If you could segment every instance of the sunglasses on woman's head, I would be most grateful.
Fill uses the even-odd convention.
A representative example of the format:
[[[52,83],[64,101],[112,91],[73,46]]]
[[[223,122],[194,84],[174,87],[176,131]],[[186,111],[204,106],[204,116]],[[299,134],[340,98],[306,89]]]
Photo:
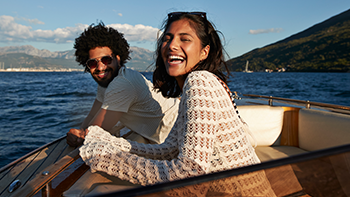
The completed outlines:
[[[168,14],[168,19],[172,18],[172,17],[186,14],[199,16],[203,18],[205,22],[204,23],[205,27],[205,31],[208,35],[208,23],[207,19],[206,14],[205,12],[173,12]]]
[[[168,14],[168,18],[172,18],[171,17],[185,14],[194,15],[200,16],[206,19],[206,13],[204,12],[173,12]]]
[[[86,65],[89,69],[93,69],[97,67],[98,63],[99,62],[101,61],[104,65],[108,65],[112,63],[113,57],[109,55],[105,56],[104,56],[99,60],[98,60],[95,58],[94,58],[87,60]]]

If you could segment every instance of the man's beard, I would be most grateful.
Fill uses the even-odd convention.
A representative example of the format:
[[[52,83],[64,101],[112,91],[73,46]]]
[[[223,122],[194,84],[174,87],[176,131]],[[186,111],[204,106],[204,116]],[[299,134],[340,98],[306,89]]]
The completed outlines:
[[[106,88],[107,88],[110,82],[118,75],[119,69],[116,69],[114,70],[110,68],[108,68],[104,71],[110,71],[112,73],[111,76],[111,77],[103,79],[95,77],[95,75],[97,75],[102,71],[99,71],[95,70],[95,71],[92,75],[92,76],[96,82],[97,82],[99,86]]]

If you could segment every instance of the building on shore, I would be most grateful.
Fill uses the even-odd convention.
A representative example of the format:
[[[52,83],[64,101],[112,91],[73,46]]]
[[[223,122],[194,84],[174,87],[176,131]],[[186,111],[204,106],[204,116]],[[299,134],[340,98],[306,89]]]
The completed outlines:
[[[3,69],[5,68],[0,66],[0,72],[82,72],[85,70],[83,69],[74,69],[68,68],[50,69],[45,69],[39,68],[41,69],[33,68],[9,68]]]

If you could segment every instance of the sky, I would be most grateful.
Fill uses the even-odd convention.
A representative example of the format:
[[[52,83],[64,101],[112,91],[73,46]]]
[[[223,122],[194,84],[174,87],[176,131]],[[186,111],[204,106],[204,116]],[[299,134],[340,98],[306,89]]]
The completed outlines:
[[[13,46],[31,45],[39,49],[46,49],[50,51],[64,51],[73,49],[74,40],[89,25],[102,21],[105,25],[113,27],[122,32],[131,46],[141,47],[154,51],[158,31],[168,13],[176,11],[203,11],[207,13],[207,17],[223,35],[223,43],[230,58],[238,57],[256,48],[263,47],[288,37],[349,9],[350,9],[350,0],[222,0],[178,0],[174,1],[162,0],[106,0],[102,1],[80,0],[62,0],[58,1],[44,0],[0,0],[0,47]]]

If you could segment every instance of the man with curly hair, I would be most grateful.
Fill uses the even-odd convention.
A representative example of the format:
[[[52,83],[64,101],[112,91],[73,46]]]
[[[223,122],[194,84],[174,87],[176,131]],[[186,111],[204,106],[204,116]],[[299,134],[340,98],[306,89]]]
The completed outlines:
[[[122,137],[143,143],[162,143],[165,139],[170,131],[176,119],[179,101],[178,99],[164,98],[161,94],[154,90],[151,82],[138,72],[126,68],[124,64],[130,59],[129,54],[130,53],[129,46],[122,33],[110,27],[106,27],[102,22],[98,24],[89,26],[75,41],[74,47],[76,50],[75,54],[77,62],[85,67],[85,72],[89,72],[98,85],[96,98],[90,111],[82,124],[80,129],[71,129],[67,134],[67,143],[71,146],[78,146],[82,144],[84,140],[88,126],[92,125],[96,125],[108,131],[113,132],[116,128],[118,122],[132,131]]]

